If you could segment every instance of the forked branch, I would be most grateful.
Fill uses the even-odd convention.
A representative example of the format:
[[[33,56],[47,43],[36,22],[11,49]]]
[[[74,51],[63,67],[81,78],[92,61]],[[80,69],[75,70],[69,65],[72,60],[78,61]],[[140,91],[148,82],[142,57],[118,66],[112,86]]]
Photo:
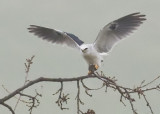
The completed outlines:
[[[139,97],[139,98],[143,97],[151,113],[152,114],[154,114],[151,106],[146,96],[146,92],[155,90],[160,91],[160,84],[156,84],[158,85],[151,87],[147,87],[150,85],[160,78],[160,76],[157,77],[151,81],[147,83],[144,82],[146,81],[142,81],[140,85],[135,88],[123,87],[125,86],[119,85],[117,82],[117,80],[114,76],[113,78],[105,76],[101,71],[101,74],[100,74],[96,72],[90,75],[82,76],[71,78],[51,78],[41,77],[31,81],[28,81],[26,77],[25,82],[25,84],[21,87],[12,92],[9,92],[3,85],[3,88],[7,91],[8,95],[0,99],[0,105],[1,105],[9,109],[12,114],[15,114],[15,112],[10,105],[6,104],[6,102],[12,98],[17,98],[14,96],[18,94],[21,96],[17,102],[22,101],[21,98],[22,97],[26,97],[30,99],[29,100],[28,102],[22,102],[25,103],[29,108],[29,110],[30,114],[33,112],[33,108],[37,108],[40,104],[40,102],[38,98],[43,96],[36,91],[35,90],[36,94],[34,95],[30,95],[23,93],[24,90],[32,86],[41,82],[50,82],[55,83],[53,82],[58,82],[60,83],[60,87],[54,95],[58,94],[58,98],[56,102],[58,106],[59,106],[61,110],[68,109],[70,108],[66,108],[62,105],[65,103],[67,104],[67,102],[70,98],[69,97],[69,93],[64,93],[63,90],[65,89],[63,85],[66,82],[76,82],[77,86],[77,94],[76,98],[77,104],[77,114],[96,114],[94,110],[93,109],[89,109],[85,112],[83,112],[80,108],[81,106],[79,105],[84,105],[84,103],[80,98],[81,88],[84,88],[86,95],[87,95],[91,97],[93,96],[88,92],[91,91],[97,91],[100,89],[105,87],[105,88],[107,92],[107,88],[111,88],[112,89],[119,94],[120,94],[120,102],[124,104],[124,106],[126,106],[124,102],[124,101],[128,101],[130,103],[132,111],[134,114],[138,114],[138,113],[133,103],[136,101],[133,94],[137,94]],[[84,80],[87,80],[92,79],[94,78],[98,80],[101,80],[102,84],[103,85],[98,88],[91,88],[85,85]],[[33,60],[34,56],[30,59],[27,59],[28,64],[25,64],[26,68],[25,72],[26,72],[28,78],[28,76],[29,70]]]

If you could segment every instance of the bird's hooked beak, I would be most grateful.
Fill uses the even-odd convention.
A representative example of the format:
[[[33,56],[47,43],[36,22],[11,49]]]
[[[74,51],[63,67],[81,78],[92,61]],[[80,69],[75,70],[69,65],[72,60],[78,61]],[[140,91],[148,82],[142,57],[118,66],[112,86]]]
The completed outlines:
[[[81,50],[84,54],[88,48],[86,48],[84,49]]]

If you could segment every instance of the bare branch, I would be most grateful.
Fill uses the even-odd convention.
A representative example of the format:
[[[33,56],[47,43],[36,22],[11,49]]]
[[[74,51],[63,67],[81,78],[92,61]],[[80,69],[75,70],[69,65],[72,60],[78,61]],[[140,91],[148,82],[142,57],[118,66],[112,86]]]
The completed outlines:
[[[152,114],[154,114],[153,113],[152,109],[150,105],[148,105],[149,103],[145,96],[144,92],[150,91],[153,90],[160,90],[160,86],[158,85],[155,87],[147,88],[147,89],[143,87],[148,87],[146,86],[152,83],[145,84],[145,86],[140,86],[136,88],[130,88],[121,86],[116,83],[117,80],[114,78],[106,77],[103,75],[95,74],[91,74],[93,75],[82,76],[74,78],[47,78],[41,77],[32,81],[29,81],[28,83],[14,91],[9,93],[10,94],[0,99],[0,104],[3,105],[5,104],[3,103],[16,95],[16,94],[24,95],[22,92],[22,91],[31,86],[40,82],[57,82],[61,83],[61,86],[55,94],[52,95],[54,95],[59,93],[59,97],[57,101],[57,103],[63,111],[63,109],[69,109],[67,108],[63,108],[62,105],[63,101],[65,104],[69,98],[68,97],[69,94],[65,94],[62,92],[63,88],[63,83],[66,82],[70,82],[74,81],[77,82],[77,98],[76,96],[77,104],[77,114],[81,113],[84,114],[80,109],[80,103],[83,104],[84,104],[80,99],[80,84],[79,82],[81,81],[83,87],[87,90],[96,90],[100,89],[105,86],[104,85],[108,88],[112,88],[114,91],[118,91],[118,92],[120,95],[120,102],[121,102],[125,105],[123,101],[124,99],[129,101],[130,104],[133,112],[134,114],[138,114],[137,113],[134,107],[133,102],[136,100],[130,95],[135,93],[139,95],[139,96],[143,96],[147,104],[150,109]],[[93,89],[90,88],[86,86],[82,80],[89,79],[91,78],[96,78],[102,81],[103,82],[103,86],[101,88]],[[154,78],[154,81],[150,81],[153,83],[155,80]],[[90,114],[89,112],[85,114]],[[156,78],[156,80],[158,79],[160,78]],[[145,83],[143,81],[143,83],[141,85]],[[26,95],[26,97],[30,97],[28,96]],[[33,102],[32,103],[33,105]]]
[[[31,65],[33,62],[33,58],[36,56],[33,55],[30,59],[26,59],[26,62],[28,63],[24,63],[25,65],[25,69],[26,67],[25,71],[27,75],[28,74],[30,70]]]
[[[158,79],[160,78],[160,76],[157,77],[151,81],[146,84],[140,87],[142,88],[148,86],[148,85],[153,83],[154,82]]]
[[[80,102],[80,97],[79,99],[80,94],[80,90],[79,79],[77,82],[77,88],[78,90],[76,100],[77,98],[77,114],[79,114],[80,110],[79,112],[80,108],[79,104]]]
[[[26,75],[25,77],[24,86],[28,81],[28,76],[30,69],[32,63],[33,65],[33,58],[36,56],[33,55],[30,59],[26,59],[26,63],[24,63],[25,65],[25,71]],[[15,111],[18,105],[19,101],[21,101],[21,94],[18,99],[14,108],[14,112]],[[23,91],[20,92],[23,93]]]
[[[47,78],[41,77],[32,81],[29,82],[25,85],[19,88],[12,92],[8,95],[0,99],[0,104],[1,104],[6,101],[8,100],[17,94],[21,93],[20,92],[33,85],[40,82],[68,82],[75,81],[83,79],[92,78],[96,78],[96,76],[79,76],[81,77],[71,78]]]
[[[20,95],[21,96],[28,97],[30,102],[28,102],[26,106],[29,107],[30,114],[32,114],[32,112],[33,108],[37,108],[38,107],[40,103],[38,98],[36,97],[42,97],[41,93],[40,95],[35,89],[36,95],[34,96],[28,95],[23,93],[19,93]]]
[[[1,104],[10,110],[12,114],[15,114],[14,110],[10,107],[12,106],[7,105],[9,104],[3,103]]]
[[[146,104],[149,108],[152,114],[154,114],[150,104],[149,103],[146,97],[146,94],[145,96],[143,92],[142,94],[146,102]]]
[[[71,98],[67,97],[70,95],[68,94],[65,95],[64,92],[62,96],[63,86],[63,82],[61,82],[61,86],[59,90],[54,94],[52,95],[58,94],[59,92],[59,96],[56,102],[62,111],[64,109],[68,109],[70,108],[65,108],[63,107],[63,103],[66,103],[67,105],[67,100]]]
[[[97,90],[101,89],[105,86],[104,82],[101,87],[93,89],[88,87],[84,84],[83,80],[81,80],[82,86],[84,87],[85,91],[85,92],[88,96],[92,97],[92,95],[88,93],[89,89],[90,91],[93,90]]]

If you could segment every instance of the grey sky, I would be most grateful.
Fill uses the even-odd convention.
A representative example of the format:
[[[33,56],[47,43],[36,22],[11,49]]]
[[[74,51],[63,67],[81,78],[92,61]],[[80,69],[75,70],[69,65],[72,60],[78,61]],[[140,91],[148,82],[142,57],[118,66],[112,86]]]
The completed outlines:
[[[118,80],[120,84],[131,87],[138,84],[145,79],[147,81],[151,80],[160,74],[160,33],[159,35],[160,25],[159,21],[160,19],[159,10],[160,0],[119,0],[78,0],[33,0],[16,0],[12,1],[8,0],[0,0],[0,28],[1,32],[0,36],[1,40],[0,45],[0,85],[4,84],[8,90],[12,91],[24,84],[25,71],[24,70],[24,65],[25,59],[35,54],[34,64],[32,65],[29,77],[30,80],[43,76],[50,77],[74,77],[88,74],[87,73],[87,65],[77,50],[66,48],[46,42],[29,33],[26,28],[31,24],[39,25],[57,29],[73,33],[88,44],[94,41],[100,29],[107,24],[112,21],[128,14],[136,12],[141,12],[142,14],[146,14],[147,21],[125,40],[119,43],[112,51],[109,56],[107,56],[101,69],[108,76],[115,76]],[[33,111],[33,114],[45,114],[47,109],[47,114],[75,114],[76,110],[74,98],[76,95],[76,84],[65,84],[66,92],[71,92],[72,101],[69,102],[68,107],[70,107],[70,111],[61,111],[54,102],[57,98],[57,96],[52,96],[52,92],[53,94],[59,86],[58,84],[50,84],[42,83],[32,88],[25,91],[31,95],[36,87],[44,95],[42,99],[39,107]],[[97,92],[93,92],[93,98],[90,98],[83,93],[81,97],[84,102],[86,102],[82,109],[94,108],[97,114],[111,113],[112,114],[131,114],[132,112],[129,103],[125,108],[119,101],[119,95],[111,90],[107,94],[102,90]],[[153,108],[156,114],[160,112],[160,102],[156,100],[159,99],[159,94],[156,92],[147,94]],[[140,114],[149,114],[149,111],[142,99],[142,101],[135,104]],[[24,104],[20,103],[16,114],[28,114],[27,109]],[[94,79],[86,82],[90,86],[100,85]],[[11,114],[8,110],[0,106],[0,114]],[[0,97],[7,95],[4,89],[0,86]],[[14,99],[8,102],[14,106],[16,100]],[[39,89],[41,85],[43,85],[43,90]]]

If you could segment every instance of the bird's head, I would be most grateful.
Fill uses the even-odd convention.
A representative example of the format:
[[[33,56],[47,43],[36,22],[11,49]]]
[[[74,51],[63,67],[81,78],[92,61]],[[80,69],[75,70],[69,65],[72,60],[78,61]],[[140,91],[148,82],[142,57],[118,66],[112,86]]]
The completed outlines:
[[[91,46],[89,44],[85,44],[81,46],[81,49],[82,53],[88,53],[90,50]]]

